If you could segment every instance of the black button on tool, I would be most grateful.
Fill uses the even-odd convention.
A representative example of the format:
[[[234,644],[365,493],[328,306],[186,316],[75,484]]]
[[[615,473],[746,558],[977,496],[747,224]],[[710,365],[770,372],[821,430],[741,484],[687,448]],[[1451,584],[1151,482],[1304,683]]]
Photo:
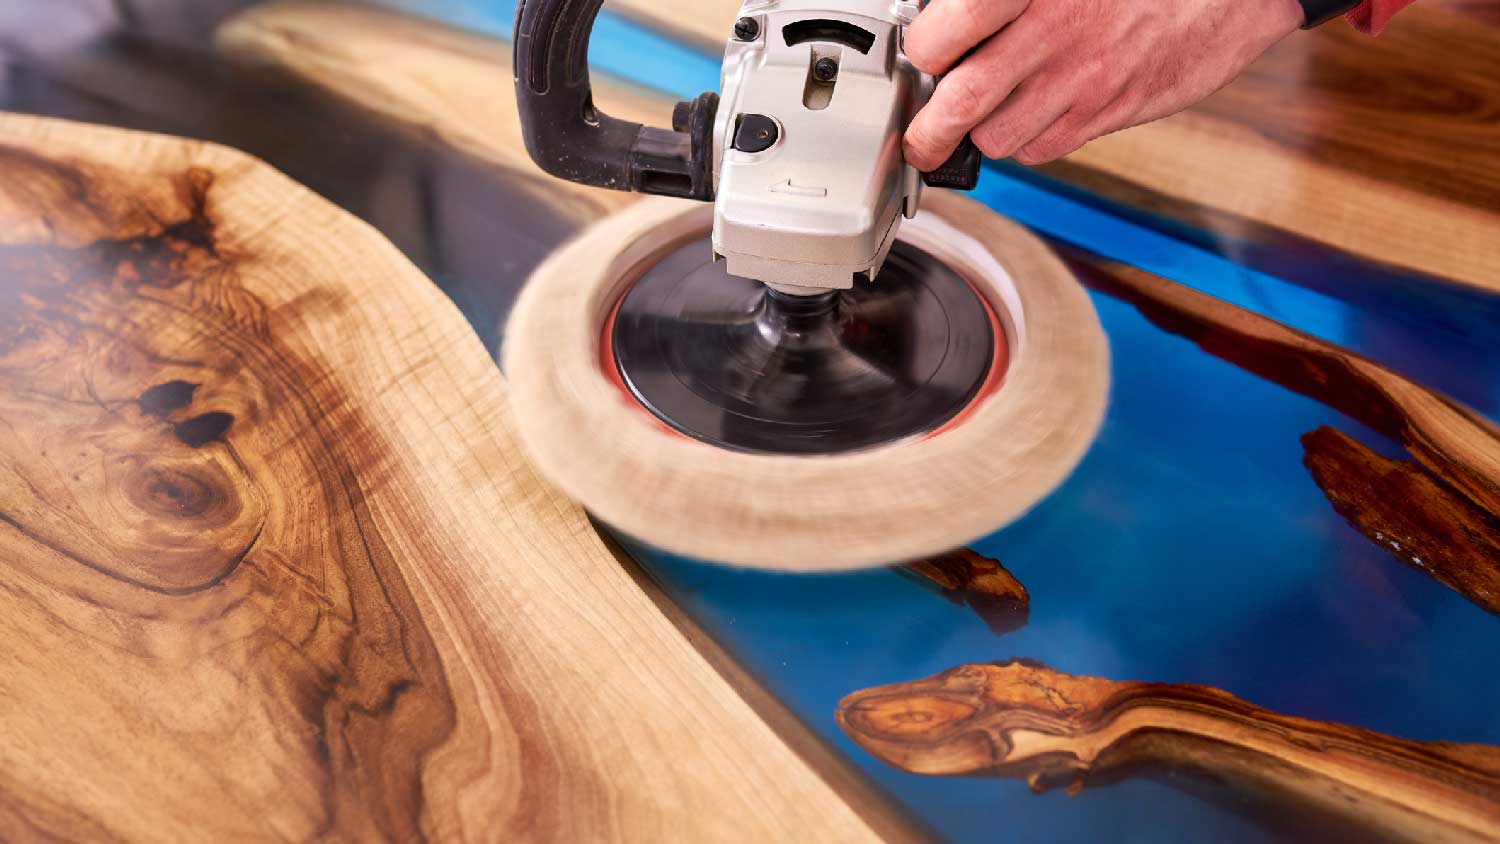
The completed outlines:
[[[934,170],[923,174],[924,183],[930,187],[945,188],[966,191],[973,190],[977,185],[982,159],[980,152],[970,137],[966,136],[948,160]]]
[[[779,132],[776,122],[767,116],[759,114],[741,114],[739,118],[733,144],[734,149],[750,153],[759,153],[769,148],[778,140]]]

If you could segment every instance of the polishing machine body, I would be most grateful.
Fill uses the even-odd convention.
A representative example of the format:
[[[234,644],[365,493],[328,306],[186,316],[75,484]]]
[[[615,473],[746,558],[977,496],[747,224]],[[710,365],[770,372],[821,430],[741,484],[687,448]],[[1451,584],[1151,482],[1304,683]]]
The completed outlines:
[[[852,287],[855,277],[875,278],[891,247],[901,218],[915,216],[923,183],[919,172],[904,161],[900,140],[906,125],[931,92],[934,80],[907,61],[899,42],[916,4],[894,4],[886,0],[753,0],[745,5],[725,53],[721,83],[722,99],[714,131],[716,201],[712,239],[715,255],[726,259],[729,274],[793,288],[839,289]]]
[[[603,0],[526,0],[518,7],[515,48],[515,85],[525,142],[534,160],[550,174],[587,184],[715,202],[712,248],[732,275],[763,281],[786,293],[811,295],[873,280],[887,257],[902,217],[916,214],[923,184],[971,190],[978,178],[979,154],[968,140],[940,169],[924,174],[904,162],[901,139],[907,125],[934,90],[934,79],[911,66],[902,49],[903,32],[919,11],[921,3],[886,0],[747,0],[727,41],[719,94],[706,93],[675,108],[671,129],[634,124],[608,116],[594,106],[586,61],[588,36]]]

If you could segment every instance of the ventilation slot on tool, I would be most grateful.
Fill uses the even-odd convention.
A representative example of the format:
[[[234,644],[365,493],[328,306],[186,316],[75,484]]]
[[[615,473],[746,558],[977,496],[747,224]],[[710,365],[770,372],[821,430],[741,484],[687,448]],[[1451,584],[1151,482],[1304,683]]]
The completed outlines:
[[[810,42],[827,42],[845,45],[863,54],[867,54],[875,42],[875,34],[851,23],[835,20],[812,19],[795,22],[783,27],[784,42],[789,46]]]

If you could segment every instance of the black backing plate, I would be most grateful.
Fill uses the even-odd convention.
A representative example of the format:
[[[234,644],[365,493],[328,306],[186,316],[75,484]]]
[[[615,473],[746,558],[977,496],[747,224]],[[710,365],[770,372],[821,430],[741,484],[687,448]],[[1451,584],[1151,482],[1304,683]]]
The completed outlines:
[[[870,447],[936,429],[959,413],[979,392],[994,361],[996,325],[974,288],[928,253],[898,241],[875,282],[858,282],[853,289],[808,298],[779,293],[756,281],[729,276],[706,240],[693,241],[666,255],[626,292],[613,319],[611,349],[623,382],[642,405],[677,431],[723,448],[760,453],[830,454]]]

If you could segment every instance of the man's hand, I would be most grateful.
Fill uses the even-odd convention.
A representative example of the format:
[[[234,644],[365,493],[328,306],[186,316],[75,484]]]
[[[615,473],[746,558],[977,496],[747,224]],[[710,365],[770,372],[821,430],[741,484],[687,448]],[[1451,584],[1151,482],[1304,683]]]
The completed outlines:
[[[932,0],[905,32],[905,52],[917,69],[943,77],[931,99],[912,122],[905,136],[906,159],[923,171],[941,165],[968,131],[983,154],[996,159],[1010,157],[1023,164],[1038,164],[1066,155],[1095,137],[1175,113],[1221,88],[1261,53],[1304,22],[1298,0]]]

